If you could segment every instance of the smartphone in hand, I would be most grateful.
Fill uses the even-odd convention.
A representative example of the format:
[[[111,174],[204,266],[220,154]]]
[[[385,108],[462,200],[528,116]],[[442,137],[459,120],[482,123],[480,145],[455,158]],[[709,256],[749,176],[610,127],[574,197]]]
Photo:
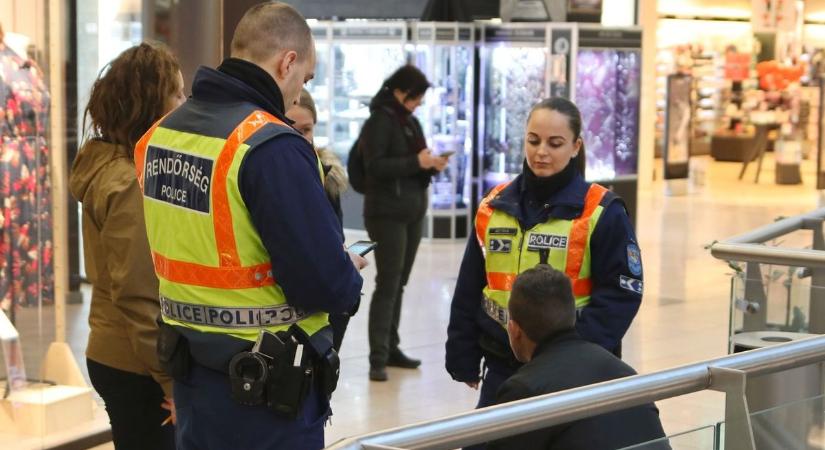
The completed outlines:
[[[364,256],[370,252],[377,246],[376,242],[360,240],[347,247],[347,250],[360,256]]]

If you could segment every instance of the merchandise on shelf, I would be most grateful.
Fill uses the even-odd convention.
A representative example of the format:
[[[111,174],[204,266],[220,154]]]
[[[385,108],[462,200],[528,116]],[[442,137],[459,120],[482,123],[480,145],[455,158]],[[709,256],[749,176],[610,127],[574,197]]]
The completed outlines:
[[[576,91],[577,103],[582,115],[582,137],[586,147],[587,161],[586,175],[589,180],[607,180],[618,176],[636,173],[638,146],[639,97],[640,93],[640,55],[638,51],[598,49],[583,49],[578,52],[577,61]]]

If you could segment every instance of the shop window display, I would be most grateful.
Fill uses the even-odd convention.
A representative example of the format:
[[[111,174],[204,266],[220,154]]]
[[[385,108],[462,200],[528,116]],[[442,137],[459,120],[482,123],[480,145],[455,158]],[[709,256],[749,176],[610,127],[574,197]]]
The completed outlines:
[[[19,54],[0,42],[0,115],[0,134],[2,141],[0,148],[0,198],[2,202],[2,216],[0,220],[0,306],[14,320],[15,306],[30,306],[53,302],[53,273],[51,227],[51,207],[49,161],[51,150],[46,138],[49,128],[50,99],[43,74],[35,61]]]
[[[508,181],[521,172],[523,159],[523,128],[532,105],[547,96],[546,69],[547,52],[545,48],[529,47],[518,47],[501,44],[495,47],[482,49],[482,58],[490,62],[483,65],[485,85],[482,95],[484,107],[483,161],[484,181],[483,192],[502,182]]]
[[[364,122],[369,116],[369,103],[387,77],[399,67],[407,62],[407,55],[404,48],[407,34],[406,23],[371,24],[351,23],[334,24],[332,32],[331,61],[332,92],[328,128],[329,146],[346,165],[349,150],[357,137]]]
[[[474,63],[473,28],[468,24],[432,23],[422,22],[415,25],[412,29],[416,42],[414,64],[424,72],[432,85],[425,95],[423,106],[416,110],[429,146],[435,154],[449,155],[449,163],[446,169],[433,176],[430,188],[430,201],[425,228],[425,236],[437,238],[462,238],[467,236],[470,226],[469,215],[472,155]]]
[[[586,145],[587,158],[586,177],[590,180],[607,180],[623,175],[636,174],[638,147],[638,132],[641,58],[638,51],[633,51],[602,49],[583,49],[578,51],[577,60],[576,92],[577,104],[582,114],[582,136]]]

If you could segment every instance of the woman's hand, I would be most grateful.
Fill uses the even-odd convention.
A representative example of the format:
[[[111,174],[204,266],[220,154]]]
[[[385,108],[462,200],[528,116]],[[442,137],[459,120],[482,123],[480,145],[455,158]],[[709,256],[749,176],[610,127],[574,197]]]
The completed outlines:
[[[162,408],[167,410],[170,412],[170,416],[160,425],[163,426],[171,422],[172,425],[176,425],[176,410],[174,400],[169,398],[164,398],[164,402],[161,405]]]
[[[449,160],[449,157],[439,156],[435,156],[434,158],[433,156],[434,162],[434,164],[432,168],[438,172],[440,172],[445,169],[448,164]]]
[[[427,148],[425,148],[418,153],[418,160],[419,166],[423,169],[430,169],[434,168],[439,158],[433,156],[431,150]]]

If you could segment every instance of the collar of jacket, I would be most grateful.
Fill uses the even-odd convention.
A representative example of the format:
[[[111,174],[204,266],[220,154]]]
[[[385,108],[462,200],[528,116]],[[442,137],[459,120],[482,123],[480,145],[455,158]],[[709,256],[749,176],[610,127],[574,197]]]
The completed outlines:
[[[548,336],[540,342],[537,345],[533,353],[532,358],[534,358],[550,348],[563,342],[574,341],[580,340],[581,338],[575,328],[571,328],[555,332]]]
[[[580,216],[583,210],[585,197],[590,186],[580,174],[576,173],[572,180],[565,186],[547,199],[550,217],[565,220],[571,220]],[[526,191],[523,187],[525,175],[521,174],[515,179],[490,202],[491,206],[512,216],[521,221],[526,220],[521,205],[528,200]]]
[[[214,103],[232,103],[247,102],[255,105],[290,125],[295,123],[284,115],[282,96],[280,102],[280,106],[243,80],[236,77],[212,68],[201,66],[197,71],[194,78],[192,88],[192,97],[196,100]],[[280,90],[273,79],[272,84],[280,96]],[[258,68],[262,73],[264,69]]]

